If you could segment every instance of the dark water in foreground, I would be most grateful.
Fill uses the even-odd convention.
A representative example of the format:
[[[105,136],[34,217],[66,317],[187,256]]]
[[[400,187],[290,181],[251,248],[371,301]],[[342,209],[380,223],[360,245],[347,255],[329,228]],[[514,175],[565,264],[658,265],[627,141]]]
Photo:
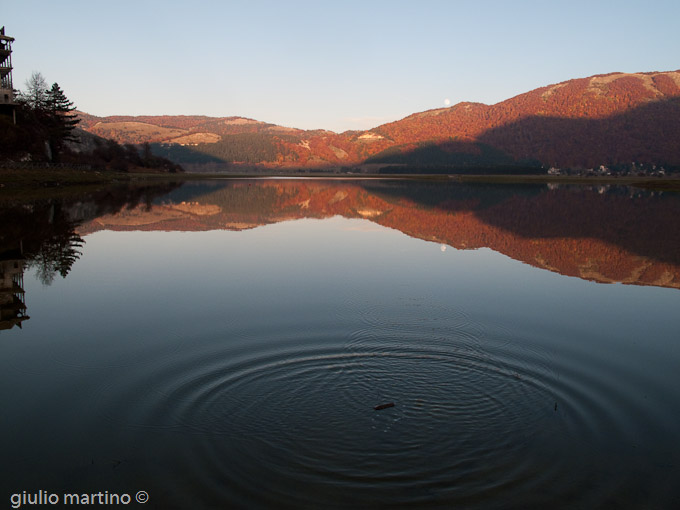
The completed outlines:
[[[132,507],[165,508],[674,508],[679,502],[680,456],[680,281],[678,197],[624,189],[513,187],[402,183],[244,181],[189,185],[171,190],[87,196],[77,200],[8,205],[2,213],[3,313],[0,334],[0,378],[3,506],[10,508],[12,493],[129,493]],[[146,506],[133,501],[141,489],[150,495]],[[396,405],[376,412],[374,406],[387,403]]]

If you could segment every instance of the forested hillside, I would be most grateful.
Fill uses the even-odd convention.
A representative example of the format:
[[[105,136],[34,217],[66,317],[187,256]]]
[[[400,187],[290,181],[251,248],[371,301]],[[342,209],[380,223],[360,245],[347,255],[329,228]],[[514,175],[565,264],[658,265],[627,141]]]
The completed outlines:
[[[571,80],[543,87],[492,105],[465,102],[449,107],[422,112],[366,131],[351,131],[339,134],[328,131],[307,131],[275,125],[241,117],[169,116],[112,117],[100,118],[81,113],[81,125],[90,132],[124,143],[154,143],[154,151],[182,163],[238,165],[243,164],[287,168],[355,168],[367,164],[412,170],[437,168],[443,170],[518,168],[536,169],[549,167],[582,168],[614,167],[639,169],[661,167],[680,170],[680,71],[632,74],[615,73]]]

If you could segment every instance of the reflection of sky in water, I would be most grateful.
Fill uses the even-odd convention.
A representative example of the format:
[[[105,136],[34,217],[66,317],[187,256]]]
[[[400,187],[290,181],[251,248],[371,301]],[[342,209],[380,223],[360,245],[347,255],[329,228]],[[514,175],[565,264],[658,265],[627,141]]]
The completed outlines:
[[[521,502],[530,487],[539,486],[547,500],[559,500],[575,489],[601,503],[603,496],[590,486],[623,483],[645,490],[678,477],[675,467],[638,472],[638,445],[656,466],[668,466],[680,445],[673,419],[680,410],[677,380],[680,292],[674,289],[595,283],[532,267],[486,248],[465,251],[414,238],[364,220],[337,217],[283,222],[242,231],[164,232],[99,232],[86,236],[82,254],[67,277],[43,288],[31,269],[24,278],[29,319],[22,328],[1,332],[0,396],[9,412],[0,432],[19,439],[7,451],[8,458],[20,460],[8,479],[17,484],[52,473],[79,472],[76,485],[95,480],[110,458],[124,458],[117,486],[128,490],[133,481],[146,480],[154,497],[206,495],[212,503],[239,502],[234,486],[262,497],[260,480],[268,475],[270,490],[316,502],[332,487],[348,487],[359,500],[379,490],[383,501],[400,502],[411,493],[456,503],[457,490],[495,500],[499,473],[507,478],[507,494]],[[409,494],[394,491],[381,476],[392,468],[409,482]],[[375,414],[373,405],[395,400],[396,407]],[[426,485],[434,480],[448,493],[432,493]],[[390,456],[383,465],[377,451]],[[486,481],[478,495],[477,478]],[[299,483],[309,475],[315,483]],[[488,508],[486,498],[476,508]]]
[[[114,322],[117,313],[126,313],[124,321],[161,319],[173,322],[174,308],[191,320],[214,320],[214,314],[231,309],[247,313],[264,303],[283,310],[290,306],[332,307],[342,300],[391,300],[415,291],[481,313],[547,328],[577,328],[583,323],[597,329],[601,323],[609,336],[615,337],[618,331],[634,331],[646,336],[676,310],[678,290],[622,285],[602,285],[530,267],[487,249],[441,251],[439,243],[421,241],[366,221],[336,217],[328,220],[297,220],[241,231],[177,232],[98,232],[85,238],[84,254],[64,281],[58,277],[51,287],[42,288],[29,277],[26,282],[31,328],[37,327],[41,317],[77,313],[79,322],[90,322],[95,329],[98,317],[109,315]]]

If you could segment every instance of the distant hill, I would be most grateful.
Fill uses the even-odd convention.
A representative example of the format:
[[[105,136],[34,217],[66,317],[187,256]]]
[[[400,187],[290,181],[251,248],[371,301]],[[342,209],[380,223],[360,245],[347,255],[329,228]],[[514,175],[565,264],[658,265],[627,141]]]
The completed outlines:
[[[155,152],[185,165],[254,165],[283,168],[387,166],[417,171],[421,169],[465,170],[543,167],[595,168],[601,166],[657,165],[680,169],[680,75],[679,71],[633,74],[615,73],[571,80],[537,89],[496,104],[462,103],[450,107],[426,111],[365,131],[350,131],[338,134],[328,131],[308,131],[280,126],[241,117],[172,116],[96,117],[81,113],[81,126],[89,132],[124,143],[153,143]]]
[[[92,133],[112,139],[120,143],[141,143],[150,142],[181,143],[185,142],[184,138],[190,135],[198,135],[205,134],[218,136],[234,134],[271,132],[272,133],[293,133],[303,131],[279,126],[241,117],[173,116],[120,116],[98,117],[82,112],[78,112],[81,119],[80,127]],[[207,139],[214,139],[210,135]]]
[[[501,151],[516,161],[535,160],[549,166],[580,166],[589,167],[637,162],[653,164],[680,165],[680,71],[673,72],[627,74],[616,73],[569,81],[537,89],[491,106],[475,103],[461,103],[450,108],[438,109],[412,115],[402,120],[378,127],[373,132],[391,140],[407,154],[417,149],[414,145],[438,145],[444,147],[452,140],[459,144],[474,142]]]

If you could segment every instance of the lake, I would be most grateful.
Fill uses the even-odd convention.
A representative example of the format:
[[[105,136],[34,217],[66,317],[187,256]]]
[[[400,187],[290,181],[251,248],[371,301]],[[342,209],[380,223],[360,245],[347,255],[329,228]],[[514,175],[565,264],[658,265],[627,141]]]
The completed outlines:
[[[252,180],[193,181],[180,185],[117,187],[64,198],[28,202],[0,195],[0,398],[4,505],[25,508],[40,500],[62,503],[68,495],[97,505],[109,497],[139,508],[146,492],[149,508],[672,508],[680,501],[680,195],[625,187],[476,184],[394,180]]]

